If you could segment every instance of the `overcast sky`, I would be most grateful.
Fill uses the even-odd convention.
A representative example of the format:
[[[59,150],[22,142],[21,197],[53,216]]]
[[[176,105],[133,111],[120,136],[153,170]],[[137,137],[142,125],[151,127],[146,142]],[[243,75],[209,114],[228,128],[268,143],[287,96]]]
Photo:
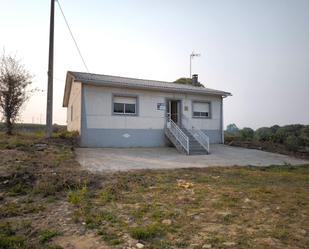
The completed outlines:
[[[189,76],[189,55],[193,50],[203,55],[193,60],[193,73],[199,74],[200,81],[208,87],[231,92],[233,96],[225,99],[224,106],[225,125],[235,123],[240,127],[248,126],[254,128],[277,124],[281,125],[293,123],[309,123],[309,0],[214,0],[210,1],[178,0],[122,0],[86,0],[59,0],[70,24],[90,71],[96,73],[169,81],[173,81],[180,77]],[[36,93],[24,108],[22,115],[22,122],[45,123],[49,22],[50,0],[0,0],[0,48],[5,48],[7,53],[15,53],[35,76],[33,85],[46,91],[42,93]],[[76,49],[56,4],[54,84],[54,123],[66,124],[66,110],[62,105],[65,75],[67,70],[86,71]]]

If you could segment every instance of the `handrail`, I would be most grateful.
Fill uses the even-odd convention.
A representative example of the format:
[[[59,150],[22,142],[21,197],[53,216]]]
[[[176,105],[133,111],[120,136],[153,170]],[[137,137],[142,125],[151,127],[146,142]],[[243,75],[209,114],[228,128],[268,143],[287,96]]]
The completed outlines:
[[[169,116],[168,118],[167,124],[166,126],[169,131],[174,135],[177,140],[186,151],[188,155],[190,150],[189,147],[189,139],[188,137],[179,127]]]
[[[210,150],[209,141],[209,137],[202,131],[198,128],[194,126],[188,118],[184,115],[182,115],[182,124],[192,135],[206,150],[209,154]]]

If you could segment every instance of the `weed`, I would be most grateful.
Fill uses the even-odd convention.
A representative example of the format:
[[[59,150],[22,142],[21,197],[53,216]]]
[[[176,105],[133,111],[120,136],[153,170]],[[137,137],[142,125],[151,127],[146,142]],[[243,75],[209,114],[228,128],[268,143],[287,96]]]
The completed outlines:
[[[8,192],[9,196],[15,196],[22,195],[26,195],[28,191],[28,187],[26,186],[21,183],[18,183],[15,185],[11,188],[10,188]]]
[[[68,194],[68,198],[69,202],[76,206],[80,206],[84,203],[85,203],[87,196],[88,189],[87,186],[83,186],[81,189],[73,190],[75,191],[70,191]]]
[[[43,244],[48,242],[52,240],[51,239],[59,235],[59,232],[58,232],[54,230],[44,230],[39,233],[39,242]]]
[[[103,203],[106,203],[118,200],[121,198],[121,194],[120,189],[116,186],[118,185],[108,185],[110,186],[106,186],[104,190],[101,192],[100,196]]]
[[[24,249],[28,248],[26,245],[26,239],[24,236],[18,235],[16,233],[13,229],[9,223],[0,224],[0,248],[3,249],[9,249],[13,248]]]
[[[154,238],[163,236],[165,233],[161,226],[157,224],[153,224],[143,227],[139,227],[131,228],[129,232],[130,232],[131,237],[138,240],[149,240]]]
[[[112,246],[114,245],[118,245],[123,243],[123,240],[114,232],[110,230],[104,228],[100,230],[99,229],[98,235],[100,235],[104,241],[108,243],[108,244]]]
[[[11,217],[25,215],[23,214],[36,213],[41,211],[45,208],[42,204],[32,203],[21,203],[23,202],[18,203],[12,202],[8,202],[1,206],[0,207],[0,217]]]

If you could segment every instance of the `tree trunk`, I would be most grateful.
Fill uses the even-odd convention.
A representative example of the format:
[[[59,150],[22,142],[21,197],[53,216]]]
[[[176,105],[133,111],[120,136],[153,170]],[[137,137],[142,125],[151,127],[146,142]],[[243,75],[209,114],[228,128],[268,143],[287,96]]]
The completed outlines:
[[[11,118],[6,117],[6,134],[8,135],[12,135],[13,133],[13,125],[10,119]]]

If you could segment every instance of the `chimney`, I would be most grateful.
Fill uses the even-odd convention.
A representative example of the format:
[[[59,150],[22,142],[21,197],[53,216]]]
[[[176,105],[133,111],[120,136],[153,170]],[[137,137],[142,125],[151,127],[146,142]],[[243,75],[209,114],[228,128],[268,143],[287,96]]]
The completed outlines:
[[[192,77],[192,85],[194,86],[198,86],[198,74],[193,74]]]

